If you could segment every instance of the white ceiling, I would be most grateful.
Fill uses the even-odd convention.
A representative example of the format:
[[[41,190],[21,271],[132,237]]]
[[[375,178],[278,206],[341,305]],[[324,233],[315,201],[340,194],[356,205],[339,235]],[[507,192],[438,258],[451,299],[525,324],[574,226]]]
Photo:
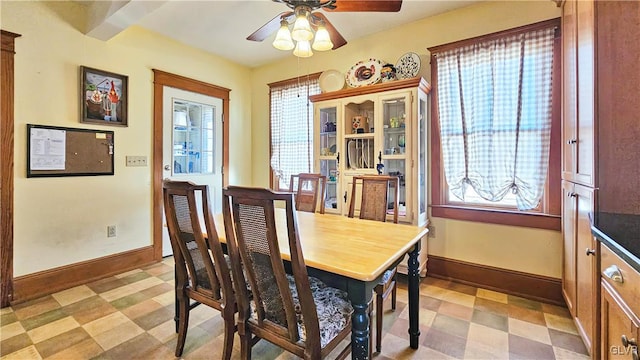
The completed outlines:
[[[275,33],[262,42],[249,41],[245,38],[280,13],[290,9],[285,5],[268,0],[207,0],[195,1],[179,0],[157,1],[140,0],[126,1],[81,1],[80,2],[88,6],[89,18],[89,27],[86,34],[106,41],[128,27],[136,25],[147,29],[246,66],[255,67],[292,55],[287,51],[277,50],[271,46]],[[396,13],[358,12],[341,13],[337,12],[325,12],[326,16],[348,42],[407,23],[472,4],[479,0],[404,0],[400,11]]]

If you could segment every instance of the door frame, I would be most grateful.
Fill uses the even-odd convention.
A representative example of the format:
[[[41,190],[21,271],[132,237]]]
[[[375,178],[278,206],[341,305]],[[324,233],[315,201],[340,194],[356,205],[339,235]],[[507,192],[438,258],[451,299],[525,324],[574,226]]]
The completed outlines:
[[[163,171],[163,87],[167,86],[221,99],[223,106],[222,122],[223,126],[222,143],[222,188],[228,184],[229,146],[229,99],[230,89],[207,83],[156,69],[152,69],[154,74],[154,108],[153,131],[153,225],[153,238],[154,258],[158,261],[162,259],[163,203],[162,191]]]

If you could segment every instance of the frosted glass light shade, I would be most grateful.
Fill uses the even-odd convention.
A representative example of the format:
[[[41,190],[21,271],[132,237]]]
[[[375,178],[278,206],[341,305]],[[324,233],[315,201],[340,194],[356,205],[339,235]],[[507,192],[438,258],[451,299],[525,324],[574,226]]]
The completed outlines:
[[[294,48],[294,44],[291,37],[286,21],[283,21],[280,28],[277,33],[275,38],[272,44],[276,49],[283,50],[290,50]]]
[[[325,51],[329,50],[333,48],[333,43],[332,43],[328,32],[324,26],[319,26],[317,31],[315,35],[315,39],[312,46],[313,49],[319,51]]]
[[[313,32],[310,26],[309,21],[307,17],[307,12],[301,12],[297,17],[295,22],[294,27],[291,33],[293,40],[300,41],[310,41],[313,37]]]
[[[313,54],[310,43],[307,41],[298,41],[293,52],[294,55],[298,57],[311,57]]]

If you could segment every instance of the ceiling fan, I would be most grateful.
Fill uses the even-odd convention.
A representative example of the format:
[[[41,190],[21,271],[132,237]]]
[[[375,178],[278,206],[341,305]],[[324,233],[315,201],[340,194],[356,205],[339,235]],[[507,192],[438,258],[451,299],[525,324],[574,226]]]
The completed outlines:
[[[324,49],[317,48],[317,50],[323,50],[336,49],[348,43],[344,38],[330,22],[322,12],[316,10],[320,9],[331,12],[398,12],[401,8],[402,4],[402,0],[271,0],[275,2],[283,3],[293,11],[282,12],[247,37],[247,40],[256,41],[262,41],[268,37],[277,30],[287,27],[300,17],[305,18],[316,33],[318,38],[321,36],[320,32],[326,29],[330,42],[325,42]],[[295,34],[297,25],[297,20],[293,30],[293,38],[297,41]],[[311,34],[307,40],[311,40],[314,34],[309,31],[307,32]],[[288,50],[291,48],[279,48],[274,42],[274,46],[283,50]]]

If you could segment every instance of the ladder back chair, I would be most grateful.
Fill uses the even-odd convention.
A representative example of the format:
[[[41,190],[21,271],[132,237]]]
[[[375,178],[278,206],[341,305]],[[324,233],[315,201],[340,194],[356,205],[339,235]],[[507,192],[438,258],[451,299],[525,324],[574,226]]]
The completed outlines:
[[[359,218],[364,219],[386,222],[389,208],[389,201],[392,201],[393,217],[393,222],[398,224],[399,190],[399,178],[396,176],[380,175],[371,175],[367,176],[354,176],[352,186],[351,198],[348,216],[354,218],[358,186],[361,186],[360,200]],[[397,275],[397,268],[395,268],[385,271],[380,282],[374,289],[376,296],[376,350],[379,354],[381,350],[382,327],[383,317],[383,307],[384,301],[391,293],[392,301],[392,310],[396,309]],[[391,193],[392,199],[389,198]]]
[[[224,324],[224,336],[223,359],[230,359],[233,346],[234,334],[236,330],[235,320],[236,306],[228,259],[224,254],[217,234],[209,204],[209,193],[207,185],[197,185],[192,182],[164,180],[163,185],[163,193],[166,218],[175,264],[175,286],[178,321],[178,335],[175,356],[180,357],[183,351],[188,327],[190,310],[201,303],[220,311]],[[202,216],[206,232],[206,239],[201,227],[200,216]]]
[[[223,212],[227,243],[231,260],[234,284],[246,284],[246,286],[236,286],[236,296],[238,304],[238,333],[240,337],[242,359],[250,359],[254,337],[266,340],[301,358],[310,359],[323,358],[339,345],[350,333],[352,308],[346,292],[328,286],[319,280],[308,275],[298,235],[296,215],[292,193],[280,193],[265,189],[229,186],[223,190]],[[291,274],[287,274],[280,252],[280,241],[284,242],[290,251]],[[278,239],[276,227],[276,216],[286,217],[286,232],[281,232],[285,238]],[[284,203],[285,213],[276,213],[274,202]],[[339,358],[345,358],[351,350],[349,345],[339,353]]]
[[[289,191],[295,193],[295,200],[296,210],[308,212],[316,212],[319,202],[319,212],[323,214],[325,210],[326,182],[326,176],[320,174],[310,173],[302,173],[291,175]]]

